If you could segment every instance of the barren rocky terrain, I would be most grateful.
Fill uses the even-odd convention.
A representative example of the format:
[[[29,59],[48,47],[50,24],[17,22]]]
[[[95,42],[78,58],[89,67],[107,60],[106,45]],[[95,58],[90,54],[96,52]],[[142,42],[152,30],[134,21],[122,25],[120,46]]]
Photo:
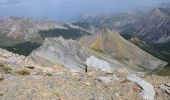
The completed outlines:
[[[3,100],[143,100],[142,90],[144,91],[138,84],[131,81],[127,78],[129,75],[126,69],[119,69],[115,70],[111,73],[102,72],[102,71],[95,70],[91,68],[88,69],[87,73],[82,72],[82,73],[77,72],[73,72],[63,67],[55,66],[54,68],[37,66],[33,62],[32,64],[30,59],[26,57],[30,62],[29,64],[21,65],[20,60],[22,63],[23,56],[13,54],[1,49],[3,52],[0,57],[1,61],[0,68],[1,73],[0,84],[0,99]],[[153,86],[155,93],[155,97],[154,95],[155,100],[169,100],[170,96],[165,92],[160,90],[160,85],[170,83],[170,77],[152,75],[148,75],[145,73],[139,72],[135,74],[142,80],[147,82]],[[14,64],[7,63],[11,55],[16,55],[13,58],[14,61],[19,62]],[[150,98],[146,100],[151,100]]]
[[[87,73],[69,73],[71,72],[65,70],[61,71],[57,70],[54,72],[44,72],[33,69],[33,70],[28,69],[23,67],[24,68],[20,68],[20,70],[22,69],[26,70],[30,72],[30,75],[23,75],[16,73],[17,69],[12,70],[12,73],[4,75],[2,80],[0,82],[0,88],[1,100],[143,100],[141,95],[139,94],[142,90],[138,85],[134,83],[127,80],[126,78],[126,74],[118,71],[112,74],[105,74],[101,72],[94,71],[90,71]],[[169,100],[170,96],[160,90],[159,86],[162,84],[170,82],[170,78],[168,77],[154,76],[139,75],[140,77],[153,85],[156,92],[155,100]],[[98,76],[113,77],[113,80],[108,83],[105,83],[97,79]]]

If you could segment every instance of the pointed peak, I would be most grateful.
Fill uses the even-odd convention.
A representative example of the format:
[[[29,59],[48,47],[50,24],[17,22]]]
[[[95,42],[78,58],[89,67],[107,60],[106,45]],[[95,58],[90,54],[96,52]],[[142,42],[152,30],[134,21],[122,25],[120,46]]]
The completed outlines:
[[[103,28],[101,31],[101,33],[110,33],[112,31],[107,28]]]
[[[100,34],[103,34],[105,36],[109,36],[107,37],[112,36],[118,35],[120,34],[107,28],[103,28],[100,32]]]

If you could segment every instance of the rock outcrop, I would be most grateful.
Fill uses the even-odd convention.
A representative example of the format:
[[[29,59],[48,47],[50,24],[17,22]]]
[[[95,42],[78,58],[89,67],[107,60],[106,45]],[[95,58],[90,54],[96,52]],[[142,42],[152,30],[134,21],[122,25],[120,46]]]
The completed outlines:
[[[160,87],[161,90],[169,95],[170,95],[170,84],[162,84]]]
[[[129,80],[135,83],[136,83],[143,89],[142,94],[144,99],[149,100],[154,100],[155,96],[155,91],[153,86],[149,83],[141,79],[135,75],[130,75],[126,78]]]
[[[15,54],[6,50],[0,49],[0,62],[6,64],[6,65],[15,66],[35,66],[35,64],[36,63],[32,62],[32,60],[26,57],[21,55]]]

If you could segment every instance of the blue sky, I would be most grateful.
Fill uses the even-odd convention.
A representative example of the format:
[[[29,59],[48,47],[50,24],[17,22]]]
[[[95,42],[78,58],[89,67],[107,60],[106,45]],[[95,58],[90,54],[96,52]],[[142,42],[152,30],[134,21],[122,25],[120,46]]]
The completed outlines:
[[[37,18],[47,18],[57,20],[65,21],[73,17],[74,16],[91,12],[110,13],[108,12],[114,13],[121,12],[119,11],[124,11],[130,9],[139,8],[143,8],[148,7],[169,1],[170,0],[0,0],[0,18],[3,18],[9,16],[25,16]]]

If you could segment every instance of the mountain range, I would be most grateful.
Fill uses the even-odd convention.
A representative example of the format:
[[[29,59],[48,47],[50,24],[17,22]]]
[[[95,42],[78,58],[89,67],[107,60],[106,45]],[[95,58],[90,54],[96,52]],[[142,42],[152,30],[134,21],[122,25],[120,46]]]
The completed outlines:
[[[133,23],[135,22],[143,16],[144,16],[146,11],[141,11],[143,10],[135,9],[137,10],[133,10],[125,11],[120,13],[112,14],[107,14],[93,13],[89,13],[79,16],[73,24],[78,25],[86,29],[88,29],[94,31],[95,29],[108,28],[111,30],[117,31],[118,32],[122,30],[122,28],[123,28],[128,24]]]
[[[79,18],[81,19],[76,23],[81,26],[90,30],[94,30],[104,28],[106,27],[110,29],[111,30],[119,32],[125,39],[129,40],[139,40],[137,41],[131,41],[132,42],[133,42],[140,47],[153,55],[158,57],[169,62],[170,62],[169,57],[170,59],[170,45],[170,29],[170,9],[168,6],[160,5],[160,7],[150,8],[152,9],[146,10],[139,10],[128,12],[121,13],[109,15],[90,15],[90,14]],[[165,4],[168,5],[170,4]]]
[[[16,17],[12,16],[0,21],[0,47],[11,51],[17,53],[24,55],[27,55],[33,51],[31,50],[33,50],[40,46],[47,36],[48,37],[56,37],[63,36],[63,37],[68,39],[73,38],[71,39],[76,39],[84,35],[86,35],[91,34],[84,29],[70,23],[65,23],[47,20],[32,19],[24,17]]]
[[[169,4],[161,4],[162,7],[148,8],[124,11],[116,14],[112,13],[99,14],[97,13],[88,13],[84,15],[76,17],[76,19],[71,22],[59,22],[55,20],[30,18],[13,16],[0,20],[0,100],[78,100],[170,100],[170,11]],[[45,6],[42,11],[46,11]],[[63,14],[67,12],[62,10]],[[53,10],[49,12],[52,13]]]
[[[169,59],[170,55],[169,56],[170,50],[169,46],[170,44],[170,9],[168,8],[155,8],[152,10],[145,16],[134,24],[132,24],[126,27],[121,33],[126,39],[134,38],[138,38],[140,41],[144,41],[149,47],[150,48],[154,51],[158,52],[158,53],[164,57],[161,57],[161,58],[168,61],[169,63]],[[151,52],[153,51],[148,51]],[[139,42],[138,44],[140,44]]]
[[[145,12],[140,14],[136,12],[129,12],[117,14],[109,16],[86,16],[85,21],[81,19],[79,22],[73,23],[66,23],[47,20],[43,20],[31,19],[24,17],[10,17],[0,21],[0,47],[16,53],[28,56],[34,61],[42,66],[45,65],[51,66],[58,65],[73,69],[80,70],[84,70],[86,67],[86,59],[96,59],[105,61],[114,68],[121,67],[126,67],[127,69],[134,70],[154,69],[163,67],[167,65],[169,61],[169,51],[168,47],[164,47],[169,45],[169,8],[156,8],[147,13]]]

